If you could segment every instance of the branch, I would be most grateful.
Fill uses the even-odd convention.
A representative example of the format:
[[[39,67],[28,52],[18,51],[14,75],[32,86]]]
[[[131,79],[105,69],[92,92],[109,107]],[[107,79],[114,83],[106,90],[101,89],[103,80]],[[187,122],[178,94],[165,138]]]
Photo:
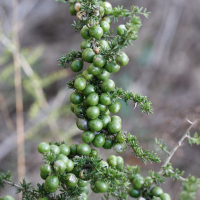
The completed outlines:
[[[177,143],[174,148],[170,151],[169,155],[162,166],[162,167],[166,167],[168,163],[169,163],[174,154],[177,150],[182,144],[185,138],[187,138],[187,135],[188,133],[194,125],[198,122],[200,118],[196,119],[193,123],[192,121],[191,124],[187,129],[181,138]],[[162,168],[159,172],[159,174],[162,174],[163,173],[163,169]]]

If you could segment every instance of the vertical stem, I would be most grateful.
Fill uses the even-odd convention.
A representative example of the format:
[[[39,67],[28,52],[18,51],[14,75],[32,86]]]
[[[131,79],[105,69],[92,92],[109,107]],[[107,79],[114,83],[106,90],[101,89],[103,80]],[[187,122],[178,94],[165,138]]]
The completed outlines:
[[[14,73],[15,92],[16,100],[16,119],[17,139],[17,154],[18,172],[18,180],[21,181],[25,175],[25,162],[24,143],[25,140],[24,135],[24,127],[23,108],[23,95],[22,90],[21,71],[21,67],[19,53],[19,47],[18,28],[18,12],[17,8],[18,4],[18,0],[12,0],[13,11],[12,24],[12,37],[13,43],[16,47],[13,52]]]

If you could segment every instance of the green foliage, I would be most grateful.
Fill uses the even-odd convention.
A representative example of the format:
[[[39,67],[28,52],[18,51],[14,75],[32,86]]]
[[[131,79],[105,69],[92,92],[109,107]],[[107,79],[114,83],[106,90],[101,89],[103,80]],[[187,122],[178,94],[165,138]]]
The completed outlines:
[[[181,190],[182,190],[180,194],[180,200],[191,200],[196,199],[196,192],[198,187],[200,187],[199,182],[199,181],[196,177],[192,176],[188,176],[187,179],[189,181],[182,182],[182,186]]]
[[[125,91],[121,88],[116,88],[114,91],[110,92],[110,96],[111,96],[113,102],[117,101],[118,99],[118,98],[123,100],[126,104],[129,100],[132,101],[137,104],[140,105],[140,109],[147,114],[153,113],[152,107],[151,106],[151,102],[147,100],[147,98],[146,96],[142,96],[139,94],[134,94],[132,91],[128,92],[130,91]]]
[[[2,180],[11,181],[11,173],[8,171],[6,174],[2,173],[0,173],[0,190],[3,190],[5,186],[5,182]]]
[[[165,142],[164,144],[162,139],[159,139],[155,138],[155,141],[158,146],[159,146],[161,150],[167,153],[169,153],[166,146],[166,144]]]
[[[155,172],[151,170],[150,169],[149,174],[154,181],[154,182],[156,185],[160,185],[161,183],[165,183],[165,177],[164,177],[157,172]]]
[[[61,66],[65,68],[68,66],[66,65],[73,61],[77,58],[81,58],[82,53],[80,52],[82,51],[78,51],[72,50],[70,53],[62,55],[58,60],[59,62],[58,66]]]
[[[200,145],[200,137],[197,132],[195,132],[193,137],[190,137],[190,133],[188,133],[188,140],[190,145],[192,146],[192,144]]]
[[[130,17],[134,14],[139,14],[145,16],[147,19],[148,17],[150,13],[151,12],[146,12],[146,10],[145,8],[143,12],[142,10],[143,10],[142,6],[140,9],[138,6],[131,6],[131,11],[127,10],[128,9],[123,9],[123,6],[120,7],[119,5],[117,8],[116,6],[113,10],[113,12],[110,16],[110,17],[114,17],[114,20],[118,21],[118,18],[121,17],[125,18],[126,17]]]
[[[169,177],[173,179],[174,180],[175,179],[179,179],[184,173],[184,171],[180,171],[179,169],[175,169],[174,171],[174,169],[171,164],[172,163],[168,163],[166,167],[162,167],[163,171],[163,176]]]
[[[127,145],[131,147],[133,151],[132,153],[134,153],[137,158],[141,158],[144,163],[146,164],[146,161],[151,162],[149,163],[156,162],[158,163],[161,162],[160,158],[158,157],[156,153],[150,152],[151,151],[144,149],[146,150],[142,150],[142,149],[139,145],[139,141],[138,143],[137,138],[129,133],[128,132],[127,139]]]

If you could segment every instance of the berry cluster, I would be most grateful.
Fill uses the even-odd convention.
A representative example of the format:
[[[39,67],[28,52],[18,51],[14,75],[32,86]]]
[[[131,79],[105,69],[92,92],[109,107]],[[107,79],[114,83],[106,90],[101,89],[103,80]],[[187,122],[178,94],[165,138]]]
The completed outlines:
[[[132,184],[133,185],[129,188],[128,193],[131,197],[136,198],[140,198],[137,200],[145,200],[151,198],[157,200],[159,196],[160,200],[171,200],[171,198],[168,193],[163,193],[163,192],[162,188],[158,187],[154,187],[150,190],[147,189],[149,188],[153,185],[154,181],[152,177],[151,176],[147,176],[145,179],[139,174],[129,175],[129,180]],[[141,193],[142,195],[144,197],[141,197]]]

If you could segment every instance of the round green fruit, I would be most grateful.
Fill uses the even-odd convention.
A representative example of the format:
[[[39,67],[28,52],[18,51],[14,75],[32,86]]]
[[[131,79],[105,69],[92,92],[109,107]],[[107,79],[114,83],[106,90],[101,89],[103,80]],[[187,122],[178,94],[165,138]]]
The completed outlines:
[[[87,41],[83,41],[80,46],[81,50],[83,50],[87,48],[90,48],[91,47],[91,43]]]
[[[94,62],[93,61],[94,55],[95,57],[95,53],[91,48],[87,48],[83,50],[82,55],[82,59],[87,62],[90,63]]]
[[[45,142],[41,142],[38,146],[37,148],[39,153],[43,154],[44,153],[49,152],[50,148],[50,145],[49,144]]]
[[[85,39],[90,39],[91,37],[89,34],[89,28],[86,26],[84,26],[81,30],[80,32],[81,36]]]
[[[127,55],[125,54],[127,53],[121,52],[116,56],[116,59],[115,60],[118,65],[123,66],[127,65],[129,61],[129,59]]]
[[[3,197],[2,200],[15,200],[12,196],[8,195],[7,195]]]
[[[96,105],[99,109],[101,114],[102,113],[105,113],[108,109],[109,108],[105,105],[99,103]]]
[[[88,124],[89,128],[93,131],[100,131],[103,127],[103,122],[99,119],[92,119],[94,120],[90,120]]]
[[[47,175],[51,173],[52,172],[52,168],[51,165],[45,164],[41,166],[40,169],[41,173],[45,175]]]
[[[78,183],[79,188],[80,187],[84,187],[88,185],[88,181],[83,180],[79,178]]]
[[[95,55],[93,59],[93,64],[97,67],[103,67],[105,65],[106,61],[106,59],[101,55]]]
[[[110,47],[107,41],[105,40],[100,40],[99,44],[100,42],[100,46],[101,50],[106,50],[110,49]]]
[[[77,127],[81,130],[85,130],[84,131],[89,129],[88,124],[88,123],[87,119],[77,118],[76,123]]]
[[[115,115],[111,117],[111,122],[117,122],[122,123],[122,121],[120,117],[116,115]]]
[[[124,134],[120,131],[121,132],[118,132],[116,136],[116,140],[120,143],[124,142],[126,138]]]
[[[77,153],[80,155],[88,156],[91,152],[91,149],[89,145],[85,143],[82,143],[78,145],[77,149]]]
[[[121,125],[120,123],[115,121],[116,122],[112,122],[112,121],[108,124],[107,128],[110,133],[119,133],[117,132],[121,131],[122,126]]]
[[[146,187],[150,187],[153,183],[153,179],[149,176],[148,175],[145,179],[144,184]]]
[[[154,187],[151,192],[153,196],[159,197],[163,192],[162,188],[158,187]]]
[[[73,155],[77,155],[77,149],[78,145],[76,144],[72,144],[70,147],[70,154]]]
[[[56,160],[58,161],[55,161],[53,166],[54,170],[60,173],[63,173],[61,172],[65,171],[66,167],[65,163],[61,160]]]
[[[83,118],[83,114],[85,109],[84,106],[80,105],[76,105],[75,107],[74,105],[74,114],[79,118]]]
[[[97,39],[100,39],[103,35],[103,29],[99,26],[93,26],[93,27],[89,29],[89,34],[92,38],[93,37]]]
[[[171,198],[169,194],[165,193],[162,194],[158,197],[162,200],[171,200]]]
[[[51,175],[47,177],[45,181],[45,189],[48,193],[48,191],[55,190],[56,191],[58,187],[59,183],[59,181],[58,177],[54,175]]]
[[[124,143],[115,143],[113,146],[113,150],[117,152],[118,153],[123,153],[126,149],[126,144]]]
[[[112,5],[108,2],[103,2],[102,4],[102,8],[103,7],[105,11],[105,15],[108,15],[112,13]]]
[[[117,156],[117,165],[120,165],[124,163],[124,159],[120,156]]]
[[[75,6],[73,5],[71,5],[69,9],[70,13],[70,14],[75,16],[77,12],[76,13]]]
[[[110,75],[110,73],[104,69],[103,70],[101,73],[102,74],[97,75],[96,78],[102,81],[104,81],[108,79]]]
[[[103,193],[107,191],[108,189],[108,183],[104,182],[106,181],[97,180],[95,183],[95,188],[96,188],[98,192]]]
[[[115,86],[115,84],[113,80],[109,79],[108,79],[104,81],[103,81],[101,85],[101,89],[105,92],[109,92],[114,90]]]
[[[102,7],[100,3],[99,9],[99,13],[100,17],[103,17],[104,16],[104,12],[105,12],[103,7]]]
[[[102,68],[98,67],[96,67],[93,63],[89,65],[88,70],[89,73],[94,75],[98,75],[102,73],[101,72],[104,70]]]
[[[87,69],[82,72],[82,76],[87,80],[91,80],[92,79],[94,75],[89,73]]]
[[[136,198],[140,197],[141,194],[139,190],[135,189],[133,186],[129,188],[128,193],[131,197]]]
[[[67,164],[69,159],[68,158],[68,157],[63,154],[59,154],[57,159],[60,160],[62,160],[63,161],[66,166]]]
[[[75,92],[74,92],[70,95],[70,99],[71,103],[75,104],[76,105],[80,104],[80,102],[81,104],[83,100],[83,96],[82,95]]]
[[[86,85],[86,80],[82,77],[78,78],[77,78],[74,83],[74,87],[78,90],[80,91],[85,89]]]
[[[81,193],[79,199],[80,200],[88,200],[88,195],[84,193]]]
[[[99,193],[99,192],[94,185],[90,184],[91,190],[95,193]]]
[[[66,165],[66,170],[64,171],[68,172],[71,172],[74,168],[74,164],[72,160],[68,160],[67,164]]]
[[[80,77],[83,77],[81,72],[79,73],[75,76],[75,80],[76,79]]]
[[[82,137],[83,142],[88,143],[92,142],[94,138],[95,137],[94,132],[90,131],[85,131],[83,132],[81,137]]]
[[[109,166],[107,162],[102,160],[103,161],[100,161],[99,165],[103,168],[108,168]]]
[[[110,73],[116,73],[120,70],[120,66],[114,61],[110,61],[112,62],[107,62],[104,67],[104,69]]]
[[[101,20],[108,22],[110,25],[111,23],[111,18],[106,16],[107,17],[105,17]]]
[[[110,155],[107,160],[108,164],[112,167],[115,167],[117,164],[117,157],[114,155]]]
[[[96,93],[91,93],[87,96],[86,100],[88,105],[91,106],[96,106],[98,104],[99,100],[99,95]]]
[[[87,96],[91,93],[94,93],[95,91],[95,87],[93,85],[89,84],[87,84],[85,88],[82,92],[83,92],[83,95]]]
[[[113,139],[109,138],[110,139],[106,139],[104,144],[103,147],[105,149],[111,149],[113,145]]]
[[[58,146],[56,145],[51,145],[50,148],[50,152],[57,155],[60,153],[60,150]]]
[[[74,174],[73,173],[69,173],[64,176],[66,186],[71,187],[77,186],[76,185],[78,181],[78,180]]]
[[[111,113],[115,113],[119,112],[120,108],[121,110],[121,106],[120,102],[116,101],[116,102],[110,105],[109,106],[108,108]]]
[[[47,180],[46,179],[49,175],[48,174],[44,174],[40,172],[40,176],[43,180]]]
[[[97,158],[98,154],[98,151],[96,149],[92,149],[90,155],[88,156],[95,158]]]
[[[110,96],[106,93],[102,93],[100,96],[99,100],[102,105],[106,105],[106,106],[111,104],[112,102]]]
[[[103,129],[107,128],[108,123],[112,122],[111,121],[111,119],[109,115],[103,114],[100,116],[100,118],[103,123]]]
[[[79,172],[79,177],[83,180],[89,180],[88,177],[88,173],[89,173],[87,169],[84,169]]]
[[[100,25],[104,32],[105,32],[109,31],[110,27],[110,24],[106,21],[102,21],[101,20]]]
[[[133,180],[133,186],[134,188],[139,190],[143,187],[144,183],[144,178],[140,176],[136,178]]]
[[[121,24],[123,25],[119,25],[117,28],[117,33],[118,35],[123,36],[127,30],[125,26],[126,25]]]
[[[77,60],[73,61],[70,65],[71,70],[74,72],[78,72],[82,70],[83,68],[83,62],[80,60]]]
[[[130,174],[128,177],[130,182],[133,182],[134,179],[140,176],[140,174]]]
[[[98,107],[96,106],[91,106],[87,108],[86,113],[87,117],[90,119],[95,119],[100,115],[100,111]]]
[[[92,142],[94,146],[98,148],[103,146],[105,142],[105,138],[104,135],[100,134],[98,134],[98,136],[97,134]]]
[[[59,146],[60,150],[60,154],[62,154],[66,156],[68,156],[70,153],[70,147],[66,144],[62,144]]]

